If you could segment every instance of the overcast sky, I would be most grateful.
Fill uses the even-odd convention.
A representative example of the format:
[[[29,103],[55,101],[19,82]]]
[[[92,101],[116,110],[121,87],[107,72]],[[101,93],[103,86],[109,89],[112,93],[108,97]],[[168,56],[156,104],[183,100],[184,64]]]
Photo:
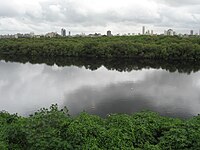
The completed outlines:
[[[119,33],[137,33],[141,32],[143,24],[147,28],[156,32],[160,33],[169,28],[176,30],[177,32],[188,33],[192,28],[196,33],[200,28],[200,0],[0,0],[0,34],[10,34],[20,32],[34,32],[37,34],[41,34],[52,31],[55,31],[59,33],[61,28],[65,28],[73,34],[80,33],[89,33],[100,32],[104,35],[107,30],[111,30],[114,34]]]

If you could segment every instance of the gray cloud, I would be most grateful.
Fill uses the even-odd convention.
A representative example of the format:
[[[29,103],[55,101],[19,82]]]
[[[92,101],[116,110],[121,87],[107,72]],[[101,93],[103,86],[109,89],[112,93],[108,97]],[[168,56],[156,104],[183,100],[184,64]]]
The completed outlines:
[[[58,31],[59,33],[61,27],[65,27],[69,30],[76,32],[93,32],[97,31],[105,33],[106,30],[110,29],[116,33],[119,32],[141,32],[141,26],[144,25],[159,32],[163,32],[163,29],[172,28],[179,30],[183,30],[187,32],[191,29],[198,30],[200,21],[200,13],[199,8],[200,2],[197,0],[159,0],[146,0],[134,1],[128,0],[124,1],[116,0],[67,0],[37,0],[33,1],[19,0],[9,0],[11,1],[0,0],[0,34],[6,33],[34,31],[37,33],[44,33],[50,31]]]
[[[157,0],[157,2],[159,2],[172,6],[176,7],[191,6],[196,5],[200,5],[200,4],[199,0]]]

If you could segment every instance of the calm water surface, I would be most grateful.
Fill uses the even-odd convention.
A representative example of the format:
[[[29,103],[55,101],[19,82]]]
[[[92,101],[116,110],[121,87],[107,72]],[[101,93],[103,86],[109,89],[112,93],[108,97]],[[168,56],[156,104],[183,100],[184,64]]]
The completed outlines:
[[[171,73],[165,70],[152,68],[139,70],[133,70],[129,72],[121,72],[114,70],[109,70],[102,66],[96,70],[90,70],[83,67],[72,66],[58,67],[57,65],[49,66],[45,64],[15,63],[0,61],[0,110],[5,110],[11,113],[17,113],[25,116],[34,112],[43,107],[48,107],[52,104],[57,103],[60,107],[67,106],[71,115],[76,115],[84,110],[92,114],[104,116],[110,113],[131,113],[143,110],[149,110],[158,112],[162,115],[185,118],[196,115],[200,113],[200,72],[192,73],[188,74],[175,72]]]

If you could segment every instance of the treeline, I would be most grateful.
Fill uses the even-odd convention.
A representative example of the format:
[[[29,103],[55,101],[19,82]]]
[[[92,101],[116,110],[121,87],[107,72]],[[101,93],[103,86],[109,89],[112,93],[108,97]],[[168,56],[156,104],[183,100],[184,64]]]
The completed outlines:
[[[59,110],[57,105],[53,105],[48,109],[43,109],[28,117],[21,117],[17,115],[12,115],[6,112],[0,112],[0,149],[3,150],[73,150],[88,150],[88,149],[92,150],[111,149],[120,150],[124,149],[141,150],[200,150],[200,116],[194,117],[190,119],[186,120],[165,117],[161,116],[156,113],[146,111],[130,115],[122,114],[115,114],[109,115],[105,118],[101,118],[97,116],[87,114],[85,112],[75,117],[70,117],[66,108]]]
[[[3,60],[7,62],[13,62],[28,63],[28,62],[32,64],[42,64],[44,63],[50,66],[52,66],[55,64],[60,67],[71,66],[84,67],[91,70],[96,70],[102,66],[106,67],[109,70],[116,70],[120,72],[129,72],[133,70],[139,70],[152,68],[155,69],[164,69],[170,72],[174,72],[185,73],[189,74],[193,72],[196,72],[200,70],[200,62],[196,61],[196,62],[191,61],[187,61],[171,60],[173,61],[167,60],[169,61],[163,60],[156,60],[144,59],[118,58],[94,58],[74,57],[62,57],[64,56],[56,57],[51,57],[31,56],[21,56],[7,55],[1,56],[0,54],[0,60]]]
[[[200,60],[200,38],[194,37],[183,38],[176,36],[171,37],[169,36],[135,36],[128,37],[103,37],[91,38],[87,37],[65,38],[45,38],[35,39],[37,38],[29,39],[0,39],[0,55],[4,54],[8,55],[39,56],[48,56],[55,57],[53,56],[87,57],[100,57],[104,58],[113,57],[143,58],[152,59],[178,60],[190,60],[195,61]]]

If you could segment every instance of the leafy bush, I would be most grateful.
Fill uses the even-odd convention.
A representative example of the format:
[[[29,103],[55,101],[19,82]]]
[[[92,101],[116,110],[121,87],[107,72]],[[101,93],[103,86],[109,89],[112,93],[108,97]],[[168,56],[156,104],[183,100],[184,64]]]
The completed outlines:
[[[57,105],[52,105],[49,110],[44,108],[26,118],[4,112],[0,112],[0,149],[5,150],[9,149],[12,150],[34,150],[39,149],[41,150],[58,149],[66,150],[71,149],[92,149],[96,150],[105,149],[114,149],[119,150],[123,149],[144,150],[185,150],[192,149],[196,150],[200,149],[200,116],[194,117],[190,119],[186,120],[165,117],[161,116],[156,113],[146,111],[129,115],[122,115],[114,114],[110,115],[105,118],[101,118],[97,116],[88,114],[84,112],[76,117],[70,117],[66,108],[60,110]]]

